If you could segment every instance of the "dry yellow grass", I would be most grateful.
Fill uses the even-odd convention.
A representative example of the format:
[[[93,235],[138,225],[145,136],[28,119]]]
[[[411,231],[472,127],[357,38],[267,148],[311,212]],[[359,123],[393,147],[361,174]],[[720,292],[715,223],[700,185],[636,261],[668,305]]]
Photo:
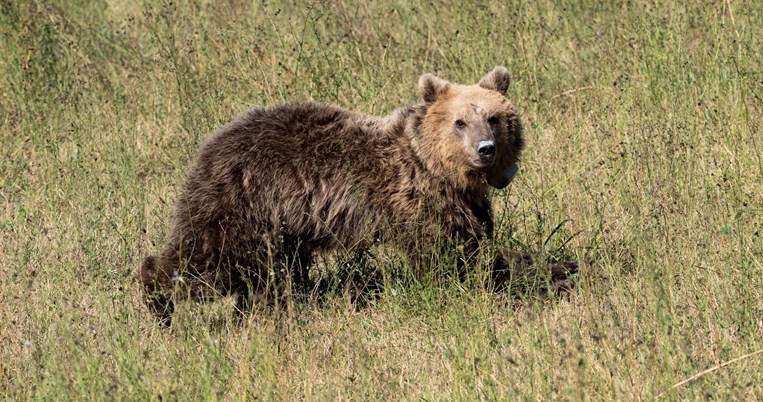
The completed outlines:
[[[538,400],[763,399],[763,364],[758,354],[725,364],[763,348],[763,55],[763,9],[759,1],[613,3],[558,1],[483,4],[475,2],[317,2],[309,4],[183,1],[83,3],[0,0],[0,396],[5,399],[149,399],[432,399]],[[168,331],[157,327],[143,305],[132,277],[142,258],[163,243],[170,208],[190,157],[204,135],[249,106],[310,98],[380,115],[414,99],[417,76],[429,71],[458,82],[471,82],[499,63],[512,72],[511,98],[523,114],[528,144],[519,176],[508,191],[495,193],[503,239],[542,258],[567,255],[583,262],[579,286],[568,299],[537,302],[526,296],[511,300],[452,284],[423,284],[392,273],[380,298],[358,310],[337,295],[321,306],[298,306],[283,320],[264,314],[239,327],[230,320],[230,303],[180,306],[178,324]],[[385,266],[390,273],[405,271],[392,259]],[[690,382],[681,382],[714,367]]]

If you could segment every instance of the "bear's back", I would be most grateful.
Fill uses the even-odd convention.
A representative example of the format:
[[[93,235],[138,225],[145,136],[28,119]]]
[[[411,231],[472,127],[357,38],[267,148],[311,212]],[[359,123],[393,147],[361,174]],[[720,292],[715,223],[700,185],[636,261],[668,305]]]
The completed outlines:
[[[255,108],[242,114],[211,135],[200,148],[186,182],[186,196],[180,198],[181,216],[196,216],[207,222],[212,215],[228,216],[227,221],[238,222],[242,228],[288,227],[298,236],[311,239],[320,247],[330,247],[336,241],[346,244],[357,242],[366,234],[374,232],[380,218],[389,214],[391,193],[397,191],[401,167],[408,165],[412,156],[404,148],[403,124],[391,126],[388,119],[369,116],[345,110],[338,107],[310,102],[293,102],[269,108]]]
[[[380,129],[383,119],[345,110],[335,106],[309,102],[293,102],[273,107],[252,109],[239,116],[210,136],[200,148],[196,161],[196,165],[235,164],[241,163],[278,174],[284,174],[292,170],[322,172],[373,169],[372,164],[376,162],[376,152],[387,152],[403,133]]]

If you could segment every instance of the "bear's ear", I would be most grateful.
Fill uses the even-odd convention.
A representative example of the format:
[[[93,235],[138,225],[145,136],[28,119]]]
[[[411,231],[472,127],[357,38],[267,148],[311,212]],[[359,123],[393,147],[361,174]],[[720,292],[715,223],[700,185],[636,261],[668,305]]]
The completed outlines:
[[[509,76],[508,71],[505,67],[501,66],[497,66],[494,70],[486,75],[480,80],[478,85],[483,88],[496,91],[500,93],[505,96],[507,92],[509,84]]]
[[[430,103],[434,102],[439,96],[447,92],[449,86],[448,82],[428,73],[421,75],[418,84],[418,88],[420,96],[425,102]]]

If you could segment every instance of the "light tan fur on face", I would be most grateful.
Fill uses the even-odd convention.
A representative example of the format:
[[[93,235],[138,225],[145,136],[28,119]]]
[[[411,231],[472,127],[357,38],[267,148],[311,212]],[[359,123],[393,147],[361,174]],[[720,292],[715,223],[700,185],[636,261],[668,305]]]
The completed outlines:
[[[421,132],[422,150],[426,150],[424,157],[429,167],[435,174],[446,175],[461,187],[469,187],[484,186],[487,172],[496,165],[503,165],[515,163],[519,151],[515,145],[514,131],[510,126],[515,123],[516,113],[510,102],[497,91],[486,89],[477,84],[469,86],[448,84],[446,91],[436,98],[429,108],[420,128]],[[485,164],[481,162],[476,150],[478,142],[487,140],[495,141],[497,149],[496,158],[492,164]],[[466,127],[460,128],[456,126],[456,120],[462,120]],[[492,125],[487,121],[492,117],[498,118],[497,124]]]

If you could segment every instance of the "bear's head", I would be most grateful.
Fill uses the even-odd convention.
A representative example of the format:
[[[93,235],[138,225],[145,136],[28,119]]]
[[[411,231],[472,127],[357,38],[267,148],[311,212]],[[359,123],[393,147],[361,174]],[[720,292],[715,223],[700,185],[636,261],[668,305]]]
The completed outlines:
[[[508,185],[517,169],[516,164],[523,146],[522,126],[516,110],[506,97],[509,81],[508,71],[503,67],[499,66],[485,76],[475,85],[460,85],[448,82],[429,74],[422,75],[418,85],[419,93],[425,103],[426,111],[418,128],[417,147],[421,158],[433,173],[449,177],[462,187],[475,187],[485,183],[500,190]]]

